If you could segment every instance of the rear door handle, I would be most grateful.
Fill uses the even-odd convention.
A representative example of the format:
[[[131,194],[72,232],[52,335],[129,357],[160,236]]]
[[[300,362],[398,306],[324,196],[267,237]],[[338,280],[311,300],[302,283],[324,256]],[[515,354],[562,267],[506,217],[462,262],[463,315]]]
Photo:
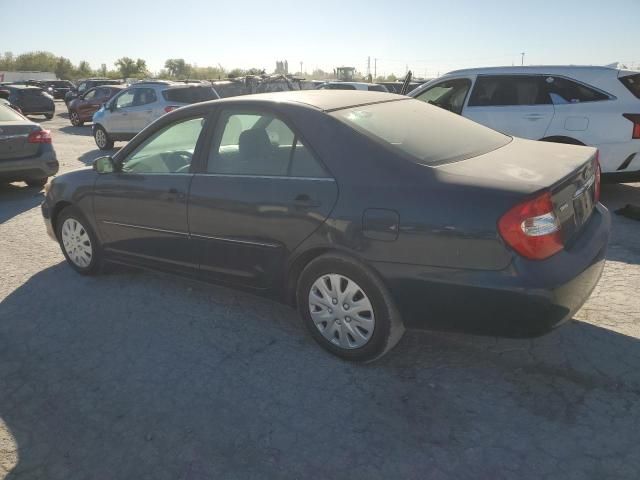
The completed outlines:
[[[309,195],[305,194],[300,194],[294,199],[293,203],[296,208],[315,208],[321,206],[321,201],[313,200]]]
[[[545,115],[543,114],[528,114],[523,117],[531,120],[535,120],[540,119],[545,117]]]
[[[184,199],[185,198],[185,194],[177,189],[175,188],[170,188],[166,194],[164,195],[164,199],[169,201],[180,200]]]

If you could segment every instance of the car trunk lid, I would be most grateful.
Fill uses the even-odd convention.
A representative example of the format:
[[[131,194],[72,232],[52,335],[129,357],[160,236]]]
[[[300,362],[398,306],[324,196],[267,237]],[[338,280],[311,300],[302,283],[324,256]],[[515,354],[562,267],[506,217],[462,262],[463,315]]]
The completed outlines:
[[[38,125],[29,123],[14,121],[16,122],[2,122],[0,125],[0,161],[18,159],[30,157],[37,155],[40,145],[36,143],[28,143],[29,135],[34,131],[41,129]]]

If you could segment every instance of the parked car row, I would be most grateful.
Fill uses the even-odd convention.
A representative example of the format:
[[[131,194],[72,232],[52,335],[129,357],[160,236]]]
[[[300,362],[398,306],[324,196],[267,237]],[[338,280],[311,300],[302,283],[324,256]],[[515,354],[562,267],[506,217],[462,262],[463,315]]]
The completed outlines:
[[[410,92],[410,96],[456,113],[507,134],[519,137],[550,142],[593,146],[599,149],[603,174],[611,181],[640,180],[640,72],[620,70],[608,67],[543,66],[539,67],[501,67],[453,71]]]

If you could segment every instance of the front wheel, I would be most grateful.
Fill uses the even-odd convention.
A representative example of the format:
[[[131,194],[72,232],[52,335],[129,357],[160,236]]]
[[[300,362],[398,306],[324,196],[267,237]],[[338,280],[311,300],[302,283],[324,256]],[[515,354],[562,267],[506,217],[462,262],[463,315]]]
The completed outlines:
[[[110,138],[105,129],[101,125],[96,125],[94,133],[94,138],[95,142],[99,149],[104,150],[108,150],[112,149],[114,145],[114,141]]]
[[[70,116],[70,120],[73,126],[82,126],[85,122],[81,121],[79,115],[77,111],[70,111],[69,116]]]
[[[327,254],[319,257],[308,264],[300,275],[297,290],[297,304],[304,323],[314,339],[326,350],[344,359],[354,361],[372,361],[382,356],[397,344],[404,332],[404,326],[399,313],[388,291],[377,275],[350,257],[337,254]]]
[[[25,181],[26,184],[30,187],[38,188],[42,188],[47,183],[48,177],[43,177],[45,178],[35,179],[30,179]]]
[[[44,114],[44,116],[47,120],[51,120],[53,118],[54,114]]]
[[[68,206],[61,211],[56,222],[56,234],[60,244],[63,253],[67,261],[72,268],[81,274],[86,275],[94,274],[98,272],[101,261],[101,251],[98,239],[88,223],[77,209],[72,206]]]

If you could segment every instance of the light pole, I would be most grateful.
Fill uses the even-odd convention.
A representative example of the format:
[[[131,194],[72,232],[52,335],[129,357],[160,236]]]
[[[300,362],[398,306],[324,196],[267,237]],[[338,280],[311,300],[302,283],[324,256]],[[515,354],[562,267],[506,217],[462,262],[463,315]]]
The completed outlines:
[[[524,62],[525,52],[521,52],[521,66],[525,65],[524,64]]]

